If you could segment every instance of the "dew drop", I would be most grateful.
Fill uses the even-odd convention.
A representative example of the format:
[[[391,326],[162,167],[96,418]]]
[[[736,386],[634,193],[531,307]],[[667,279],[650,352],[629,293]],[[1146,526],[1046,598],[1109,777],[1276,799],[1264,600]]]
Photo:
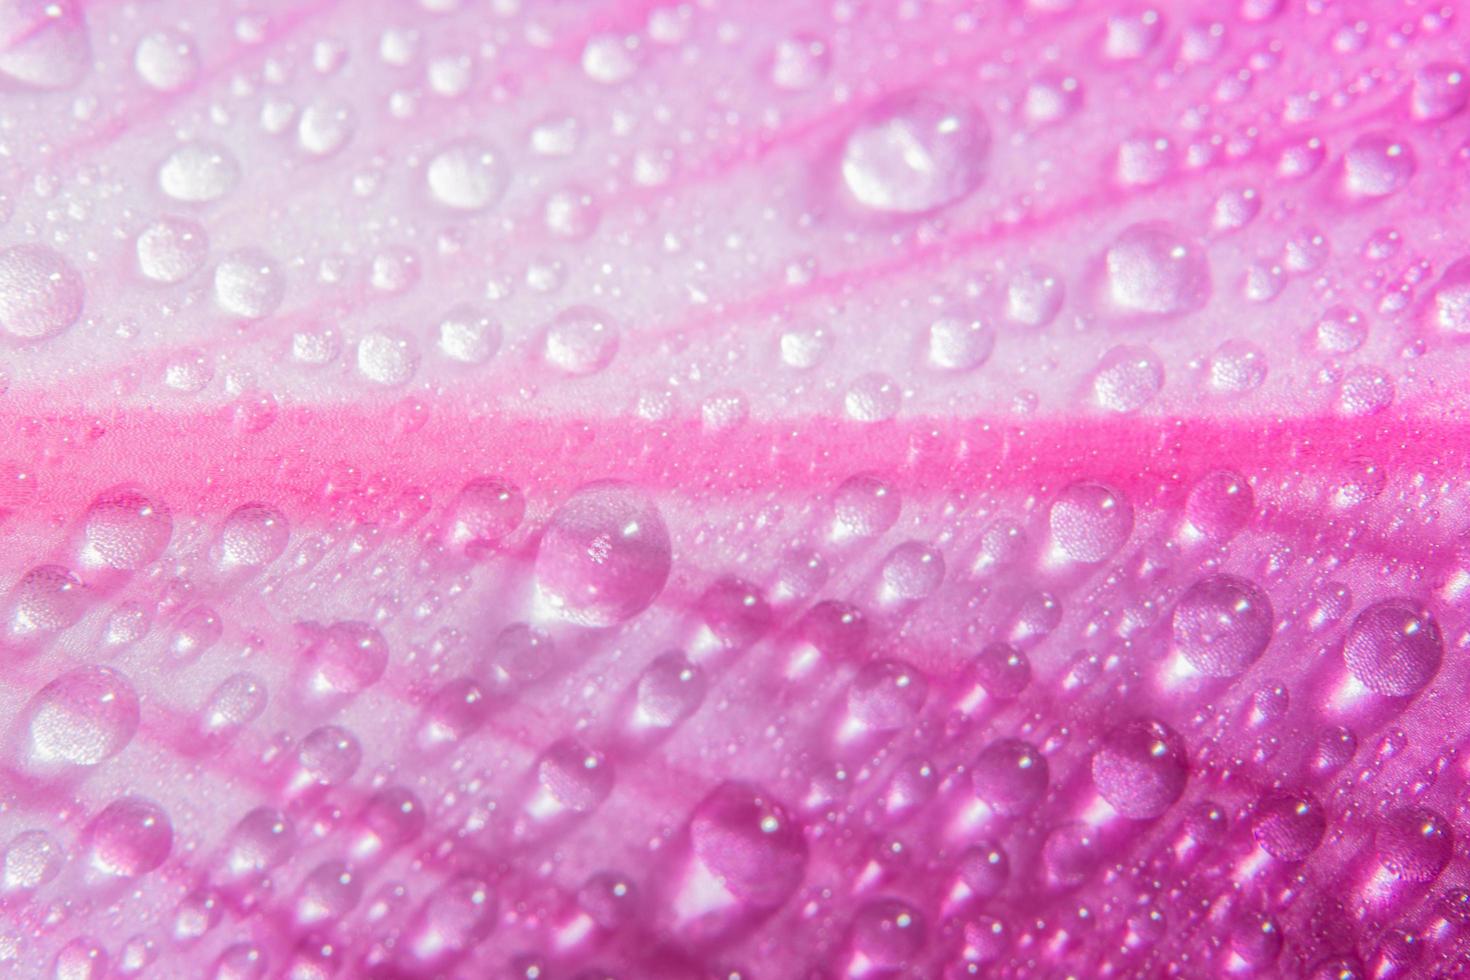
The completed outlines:
[[[1158,356],[1150,347],[1139,345],[1120,345],[1112,348],[1104,354],[1094,375],[1092,384],[1094,397],[1098,405],[1106,410],[1118,413],[1133,413],[1151,402],[1164,385],[1164,368]]]
[[[1217,574],[1203,578],[1190,587],[1176,604],[1172,618],[1172,634],[1174,647],[1194,669],[1207,676],[1225,678],[1238,676],[1259,658],[1270,641],[1274,620],[1274,611],[1267,595],[1250,581],[1230,575]]]
[[[536,781],[561,810],[577,814],[584,814],[596,809],[611,792],[614,784],[613,766],[602,754],[592,750],[574,739],[563,739],[554,744],[543,753],[536,766]]]
[[[1403,189],[1415,173],[1416,161],[1412,147],[1405,142],[1385,134],[1367,134],[1357,137],[1344,155],[1342,177],[1343,189],[1351,197],[1369,199],[1386,197]]]
[[[995,333],[993,328],[977,317],[954,313],[940,316],[930,324],[927,334],[928,361],[934,367],[944,371],[963,372],[974,370],[984,364],[990,357],[995,345]]]
[[[1254,495],[1247,481],[1236,472],[1225,470],[1215,470],[1203,476],[1191,490],[1186,502],[1185,517],[1191,530],[1205,540],[1214,543],[1224,543],[1245,527],[1254,512]]]
[[[1252,835],[1257,844],[1270,855],[1282,861],[1295,862],[1303,860],[1317,848],[1326,830],[1326,817],[1320,804],[1310,796],[1282,793],[1268,798],[1257,811],[1252,822]]]
[[[1412,88],[1411,109],[1414,118],[1424,121],[1432,121],[1448,118],[1461,112],[1470,100],[1470,78],[1464,65],[1439,62],[1435,62],[1420,68],[1415,74]]]
[[[156,870],[167,858],[173,846],[173,829],[167,813],[157,804],[141,797],[129,796],[115,801],[98,813],[87,826],[85,836],[92,866],[99,871],[120,878],[134,878]]]
[[[203,204],[219,200],[235,188],[241,177],[240,165],[232,152],[221,145],[207,142],[188,142],[179,146],[162,163],[158,172],[159,187],[166,196],[181,203]]]
[[[918,911],[907,903],[896,899],[879,899],[868,903],[858,910],[851,925],[850,946],[854,965],[862,965],[848,975],[871,977],[898,975],[914,964],[925,949],[925,923]]]
[[[268,702],[268,692],[265,682],[253,674],[243,672],[232,675],[220,683],[211,694],[199,714],[199,732],[205,736],[218,739],[228,737],[248,725],[262,714]]]
[[[56,878],[65,863],[66,857],[62,845],[50,834],[41,830],[27,830],[15,835],[5,847],[3,858],[3,884],[5,891],[34,890]]]
[[[284,551],[290,535],[289,524],[280,512],[264,504],[251,503],[240,506],[228,516],[221,530],[218,545],[218,561],[224,569],[256,569],[271,563]]]
[[[822,82],[830,71],[831,61],[831,49],[827,42],[817,36],[803,33],[784,38],[777,42],[774,49],[770,70],[771,81],[777,88],[788,91],[799,91],[811,89]]]
[[[1408,598],[1390,598],[1372,604],[1358,614],[1348,631],[1343,648],[1343,657],[1352,675],[1369,690],[1389,697],[1409,697],[1419,692],[1437,674],[1443,655],[1443,642],[1439,626],[1427,609]]]
[[[1093,563],[1104,561],[1120,549],[1132,533],[1134,518],[1132,507],[1121,494],[1102,484],[1090,482],[1077,482],[1063,489],[1052,503],[1049,514],[1049,527],[1056,546],[1065,557],[1074,561]]]
[[[312,646],[309,654],[311,665],[309,682],[314,694],[353,696],[374,684],[384,675],[389,659],[389,649],[386,641],[378,630],[362,622],[338,622],[327,628]]]
[[[616,355],[620,341],[620,328],[604,311],[585,306],[577,306],[562,311],[546,326],[544,346],[546,362],[567,374],[582,376],[594,374],[606,368]]]
[[[356,131],[356,116],[351,107],[344,103],[332,100],[317,100],[306,106],[300,114],[297,125],[297,142],[301,149],[310,156],[324,158],[336,153],[350,141]]]
[[[167,507],[133,486],[123,485],[101,492],[90,505],[83,525],[87,564],[104,564],[114,569],[132,571],[147,567],[161,556],[171,540],[173,529],[172,515]]]
[[[145,85],[160,92],[178,92],[190,87],[199,75],[200,61],[196,44],[190,35],[174,30],[160,30],[147,35],[140,40],[134,52],[134,69]]]
[[[680,652],[674,651],[658,657],[644,671],[636,684],[636,725],[656,729],[669,729],[679,724],[695,713],[703,702],[708,684],[703,671]]]
[[[1049,768],[1045,758],[1032,744],[1016,739],[1001,739],[993,742],[980,752],[970,772],[976,796],[1003,814],[1018,815],[1032,810],[1046,793],[1049,781]]]
[[[645,610],[663,589],[672,565],[672,548],[667,528],[656,504],[632,485],[615,481],[592,483],[580,488],[551,515],[540,542],[534,571],[541,599],[562,619],[584,626],[603,627],[622,623]]]
[[[1377,858],[1390,873],[1403,880],[1416,883],[1426,883],[1435,879],[1450,861],[1454,850],[1454,838],[1451,823],[1434,811],[1418,807],[1396,809],[1375,829],[1374,844]]]
[[[1093,781],[1102,797],[1124,816],[1134,819],[1152,819],[1164,813],[1182,795],[1188,776],[1189,767],[1183,741],[1176,732],[1160,721],[1143,720],[1127,724],[1110,732],[1092,758],[1091,769]]]
[[[490,145],[470,140],[463,140],[448,145],[437,152],[426,166],[425,177],[429,191],[435,202],[447,208],[465,211],[482,210],[496,203],[504,193],[509,182],[509,172],[499,151]]]
[[[809,850],[801,827],[784,805],[753,784],[727,781],[714,789],[695,808],[688,827],[694,856],[733,897],[756,910],[779,908],[794,893],[805,876]]]
[[[202,268],[208,257],[209,243],[206,231],[199,223],[186,218],[166,216],[155,220],[140,232],[134,244],[139,271],[146,280],[162,284],[176,284],[192,276]]]
[[[889,732],[913,728],[927,696],[928,685],[925,676],[912,666],[896,660],[875,660],[863,665],[847,691],[847,711],[852,720],[869,732]]]
[[[44,245],[25,244],[0,249],[0,329],[14,341],[37,342],[51,338],[71,327],[81,316],[86,297],[83,280],[76,268],[56,250]]]
[[[1210,389],[1218,394],[1226,396],[1240,396],[1255,390],[1265,382],[1267,375],[1267,361],[1264,353],[1256,344],[1244,340],[1232,339],[1222,342],[1211,354],[1208,361],[1208,381]]]
[[[941,208],[970,195],[986,176],[991,139],[990,130],[982,115],[966,100],[951,93],[923,90],[898,94],[869,109],[848,136],[842,153],[841,172],[848,191],[861,206],[880,213],[917,214]]]
[[[356,363],[359,373],[370,382],[385,387],[399,387],[409,382],[417,370],[419,359],[415,343],[405,335],[395,331],[382,331],[365,334],[358,342],[356,353]]]
[[[499,323],[485,310],[472,304],[461,304],[451,309],[440,321],[438,332],[438,346],[445,356],[460,363],[473,365],[485,363],[498,352],[501,342],[501,329]]]
[[[1061,308],[1066,292],[1064,284],[1058,275],[1046,267],[1033,265],[1021,268],[1008,282],[1006,294],[1006,316],[1010,321],[1030,327],[1044,327],[1056,317]]]
[[[3,0],[0,4],[0,75],[24,86],[45,90],[59,90],[75,86],[92,68],[93,56],[82,3],[77,0]]]
[[[1365,318],[1357,309],[1337,304],[1324,312],[1315,325],[1315,339],[1318,349],[1330,353],[1350,353],[1360,349],[1367,339],[1369,327]]]
[[[260,249],[248,248],[232,252],[223,258],[216,267],[214,277],[214,293],[217,304],[227,313],[248,319],[261,319],[269,316],[277,310],[284,299],[286,286],[284,274],[275,260]]]
[[[1162,222],[1147,222],[1133,225],[1124,230],[1107,249],[1104,256],[1107,294],[1111,304],[1119,314],[1155,317],[1173,317],[1196,311],[1205,305],[1211,294],[1211,280],[1208,262],[1201,248],[1193,244],[1173,226]]]
[[[845,480],[836,490],[833,497],[834,529],[840,536],[862,539],[875,537],[889,530],[897,521],[901,507],[901,497],[883,479],[873,474],[859,474]]]
[[[137,730],[140,718],[138,697],[132,685],[124,675],[110,667],[91,665],[74,670],[55,679],[34,696],[27,710],[28,747],[30,759],[44,766],[62,764],[94,766],[118,754],[129,744]]]

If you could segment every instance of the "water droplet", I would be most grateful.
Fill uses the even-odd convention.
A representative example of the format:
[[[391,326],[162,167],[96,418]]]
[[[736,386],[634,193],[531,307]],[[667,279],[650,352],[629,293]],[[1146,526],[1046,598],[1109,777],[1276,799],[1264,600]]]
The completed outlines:
[[[134,67],[140,79],[149,87],[162,92],[178,92],[191,86],[199,75],[200,61],[196,45],[192,37],[179,31],[165,29],[148,34],[139,41],[134,53]]]
[[[76,0],[47,0],[43,3],[32,0],[7,0],[0,4],[0,76],[31,88],[53,90],[70,88],[82,79],[92,67],[93,57],[82,4]]]
[[[80,318],[86,298],[82,277],[70,262],[49,246],[26,244],[0,249],[0,329],[13,340],[31,342],[46,340],[66,330]]]
[[[1252,825],[1252,835],[1257,844],[1270,855],[1282,861],[1295,862],[1303,860],[1319,845],[1326,829],[1326,817],[1320,805],[1311,796],[1282,793],[1268,798],[1256,812]]]
[[[609,480],[581,487],[553,513],[545,528],[536,558],[535,575],[541,599],[562,619],[585,626],[610,626],[627,620],[646,609],[662,591],[672,565],[672,548],[667,528],[656,505],[640,491],[628,484]]]
[[[1164,813],[1183,792],[1189,771],[1184,743],[1177,733],[1160,721],[1143,720],[1127,724],[1110,732],[1092,758],[1091,770],[1094,783],[1102,797],[1120,813],[1132,819],[1151,819]]]
[[[872,538],[886,532],[896,523],[901,509],[901,497],[882,478],[873,474],[859,474],[845,480],[836,490],[833,497],[834,531],[839,537]]]
[[[296,905],[296,922],[302,926],[310,926],[342,918],[356,906],[361,897],[362,885],[358,877],[347,864],[339,861],[327,861],[315,868],[302,883]]]
[[[269,961],[264,951],[252,944],[241,942],[227,947],[214,962],[211,980],[264,980],[267,974]]]
[[[1227,541],[1244,528],[1251,518],[1255,508],[1253,492],[1245,479],[1236,472],[1225,470],[1215,470],[1202,477],[1191,490],[1185,506],[1185,517],[1190,529],[1206,542],[1219,543]]]
[[[1210,355],[1208,365],[1209,387],[1217,394],[1228,396],[1239,396],[1255,390],[1265,382],[1267,375],[1267,364],[1264,352],[1255,344],[1245,340],[1232,339],[1222,342]]]
[[[149,873],[163,864],[172,849],[173,829],[167,813],[157,804],[141,797],[129,796],[112,802],[95,816],[86,829],[87,848],[92,866],[99,871],[119,878],[133,878]]]
[[[1367,339],[1369,326],[1366,320],[1358,310],[1344,305],[1336,305],[1325,311],[1316,323],[1315,332],[1316,345],[1322,351],[1332,353],[1350,353],[1359,349]]]
[[[1032,744],[1016,739],[998,739],[981,751],[971,770],[974,791],[979,798],[1005,815],[1020,815],[1033,809],[1047,792],[1050,770],[1045,758]]]
[[[912,666],[896,660],[875,660],[864,664],[847,691],[847,708],[850,719],[869,732],[888,732],[912,729],[927,697],[928,683],[923,674]]]
[[[114,569],[133,571],[149,566],[161,556],[171,540],[173,529],[172,515],[167,507],[133,486],[123,485],[102,492],[91,503],[84,521],[83,530],[86,552],[84,557],[88,564],[104,564]]]
[[[811,89],[823,81],[829,72],[831,63],[831,49],[827,42],[815,35],[802,33],[781,39],[775,46],[770,69],[771,82],[778,88],[789,91],[799,91]]]
[[[296,749],[296,763],[298,770],[292,777],[304,786],[327,786],[340,785],[350,779],[360,764],[362,756],[360,743],[353,734],[337,726],[324,726],[313,730],[304,737]]]
[[[283,812],[270,807],[257,807],[246,813],[228,834],[223,862],[223,878],[238,883],[252,883],[285,862],[295,850],[296,840],[294,824]]]
[[[486,311],[472,304],[460,304],[446,313],[439,325],[439,349],[448,357],[463,364],[483,364],[498,352],[501,342],[501,329],[499,323]]]
[[[637,682],[635,726],[661,730],[673,728],[695,713],[703,702],[707,686],[704,672],[681,652],[673,651],[660,656],[647,667]]]
[[[387,387],[397,387],[407,383],[417,370],[419,358],[414,342],[402,333],[385,331],[368,333],[357,343],[356,362],[359,373],[370,382]]]
[[[241,177],[240,165],[232,152],[221,145],[207,142],[189,142],[181,145],[170,154],[161,165],[158,174],[159,187],[166,196],[176,201],[197,204],[213,202],[223,197],[235,188]]]
[[[1391,697],[1408,697],[1414,695],[1432,680],[1439,668],[1443,655],[1443,642],[1438,624],[1425,608],[1409,598],[1390,598],[1375,603],[1360,612],[1349,629],[1343,645],[1344,660],[1353,676],[1372,692]]]
[[[206,606],[193,606],[180,617],[174,629],[170,645],[171,652],[179,659],[192,661],[207,652],[223,636],[223,622],[216,611]]]
[[[545,332],[545,357],[549,364],[571,375],[588,375],[597,373],[607,367],[616,355],[620,341],[620,328],[604,311],[585,306],[577,306],[562,311],[547,326]]]
[[[348,696],[355,695],[376,683],[385,672],[389,658],[388,644],[380,632],[367,624],[359,622],[338,622],[323,631],[306,655],[310,662],[310,689],[317,697]]]
[[[739,902],[763,911],[779,907],[793,894],[805,876],[809,850],[801,827],[785,806],[752,784],[726,781],[713,790],[695,807],[688,827],[694,856],[728,893]]]
[[[525,515],[525,497],[517,486],[499,477],[487,476],[471,480],[462,488],[450,508],[446,518],[448,544],[473,555],[500,542],[519,527]]]
[[[739,578],[727,576],[716,580],[703,593],[697,605],[701,620],[715,642],[725,650],[744,650],[762,638],[773,624],[773,614],[770,606],[759,588]]]
[[[1378,414],[1391,406],[1395,396],[1395,386],[1393,380],[1379,369],[1371,366],[1359,366],[1349,370],[1343,377],[1339,387],[1336,406],[1340,414],[1349,417],[1365,417]]]
[[[847,138],[842,155],[841,172],[848,191],[859,204],[872,211],[900,214],[919,214],[949,205],[972,193],[986,176],[991,139],[990,130],[982,115],[966,100],[954,94],[935,91],[913,91],[890,97],[867,111]]]
[[[280,512],[264,504],[253,503],[240,506],[228,516],[221,530],[218,545],[218,559],[224,569],[257,569],[272,562],[284,551],[290,535],[289,524]]]
[[[1066,290],[1061,278],[1049,268],[1034,265],[1021,268],[1008,282],[1006,296],[1006,317],[1013,322],[1036,328],[1046,326],[1056,317],[1065,298]]]
[[[1211,280],[1209,266],[1203,250],[1171,225],[1159,221],[1132,225],[1119,234],[1106,251],[1104,259],[1108,300],[1119,314],[1155,317],[1173,317],[1196,311],[1205,305],[1211,294]]]
[[[1360,198],[1380,198],[1396,193],[1408,184],[1416,169],[1416,160],[1412,147],[1406,142],[1385,134],[1366,134],[1356,138],[1344,155],[1342,179],[1344,191],[1350,196]]]
[[[934,320],[928,328],[928,358],[931,365],[942,370],[960,372],[975,370],[987,361],[995,347],[995,330],[977,317],[958,314],[945,314]]]
[[[632,35],[620,36],[609,34],[597,34],[588,39],[583,50],[581,62],[584,73],[590,80],[606,85],[615,85],[627,81],[636,73],[639,65],[639,49],[638,38]]]
[[[1025,119],[1034,127],[1053,125],[1070,117],[1082,107],[1084,90],[1076,75],[1047,71],[1037,76],[1027,87],[1023,97],[1022,110]]]
[[[64,945],[56,955],[51,976],[53,980],[104,980],[112,965],[111,959],[103,946],[95,940],[87,937],[79,937]]]
[[[303,109],[299,117],[297,127],[297,141],[302,150],[310,156],[324,158],[336,153],[350,141],[356,130],[356,116],[351,107],[345,103],[328,99],[321,99],[312,102]]]
[[[580,241],[590,237],[599,224],[601,213],[591,192],[582,187],[567,187],[553,192],[546,200],[543,210],[543,218],[548,231],[560,238],[571,241]]]
[[[448,145],[435,154],[428,164],[425,173],[428,189],[435,202],[447,208],[469,211],[485,209],[498,201],[508,187],[510,175],[499,151],[488,144],[470,140],[462,140]]]
[[[140,718],[137,694],[126,677],[110,667],[94,665],[76,669],[55,679],[34,696],[27,710],[28,749],[32,760],[44,766],[62,764],[94,766],[116,755],[126,747],[136,733]]]
[[[876,977],[898,975],[914,964],[924,950],[926,932],[923,918],[915,908],[898,899],[880,899],[866,904],[856,912],[851,928],[850,941],[853,968],[849,976]]]
[[[1138,345],[1120,345],[1112,348],[1104,354],[1093,378],[1093,393],[1098,404],[1104,409],[1119,413],[1129,413],[1139,410],[1153,400],[1164,384],[1164,369],[1159,357],[1149,347]]]
[[[135,243],[138,268],[143,277],[153,282],[165,284],[175,284],[188,278],[202,268],[208,257],[209,241],[204,227],[197,222],[184,218],[165,216],[155,220],[140,232]]]
[[[1172,619],[1173,646],[1194,669],[1207,676],[1225,678],[1238,676],[1259,658],[1270,641],[1275,613],[1267,595],[1250,581],[1230,575],[1217,574],[1201,579],[1188,589],[1176,604]]]
[[[1434,289],[1430,310],[1430,314],[1433,324],[1443,331],[1458,335],[1470,334],[1470,256],[1453,262],[1445,271]]]
[[[60,872],[66,860],[65,851],[59,842],[47,832],[40,830],[28,830],[15,835],[5,847],[3,859],[3,887],[7,891],[36,889],[54,879]]]
[[[279,308],[285,296],[286,284],[284,274],[272,257],[259,249],[247,248],[232,252],[221,259],[215,270],[214,279],[214,291],[216,302],[227,313],[249,319],[261,319],[269,316]]]
[[[876,371],[859,376],[848,388],[844,397],[844,407],[847,416],[855,421],[871,423],[890,420],[898,414],[904,394],[890,376]]]
[[[611,792],[614,784],[613,766],[603,755],[572,739],[563,739],[549,747],[536,764],[536,780],[540,788],[560,811],[584,815],[598,807]]]
[[[423,903],[406,933],[400,940],[406,961],[413,966],[411,975],[438,973],[481,943],[494,928],[497,899],[492,887],[477,877],[462,874],[437,887]]]
[[[1462,111],[1470,100],[1470,78],[1465,67],[1458,64],[1435,62],[1421,68],[1415,73],[1411,98],[1411,110],[1414,118],[1425,121],[1445,119]]]
[[[1375,830],[1374,845],[1378,859],[1387,870],[1402,880],[1425,884],[1435,879],[1450,861],[1454,850],[1453,832],[1450,822],[1434,811],[1416,806],[1394,810]]]
[[[246,726],[260,716],[268,703],[268,692],[264,681],[251,673],[242,672],[229,676],[215,688],[199,714],[199,730],[202,735],[216,739],[227,738]]]
[[[1131,535],[1134,519],[1132,507],[1122,495],[1100,483],[1078,482],[1063,489],[1052,503],[1049,514],[1049,527],[1056,546],[1064,556],[1074,561],[1093,563],[1104,561],[1118,551]]]

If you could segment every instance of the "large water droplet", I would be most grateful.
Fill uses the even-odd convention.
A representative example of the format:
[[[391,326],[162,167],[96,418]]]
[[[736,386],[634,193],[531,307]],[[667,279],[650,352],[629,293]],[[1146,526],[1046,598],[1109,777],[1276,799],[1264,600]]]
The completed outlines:
[[[1374,844],[1377,858],[1389,872],[1406,881],[1420,883],[1432,881],[1448,864],[1454,852],[1454,838],[1450,822],[1436,812],[1421,807],[1406,807],[1391,812],[1375,831]]]
[[[1393,697],[1408,697],[1418,692],[1433,678],[1439,667],[1443,656],[1443,642],[1438,625],[1427,609],[1407,598],[1392,598],[1377,602],[1363,610],[1355,619],[1344,642],[1343,655],[1349,670],[1358,681],[1375,693]]]
[[[84,521],[83,531],[88,558],[120,570],[137,570],[151,564],[161,556],[172,536],[173,524],[171,513],[165,505],[149,497],[140,488],[124,485],[103,492],[91,503]]]
[[[167,29],[150,33],[140,40],[134,52],[134,68],[141,80],[149,87],[162,92],[177,92],[189,87],[199,75],[200,61],[196,44],[190,36],[181,32]]]
[[[990,743],[978,756],[971,770],[973,785],[977,796],[1003,814],[1018,815],[1033,809],[1045,794],[1049,784],[1049,768],[1045,758],[1033,745],[1017,739],[1001,739]]]
[[[69,88],[82,79],[92,66],[92,52],[82,4],[79,0],[0,0],[0,75],[20,84],[37,89],[54,90]]]
[[[1188,776],[1188,763],[1183,741],[1171,728],[1159,721],[1143,720],[1124,725],[1108,735],[1092,758],[1091,769],[1094,784],[1105,800],[1125,816],[1136,819],[1151,819],[1164,813],[1182,793]]]
[[[590,375],[601,371],[611,363],[618,350],[621,332],[615,321],[601,310],[585,306],[578,306],[562,311],[547,326],[545,332],[545,358],[550,365],[572,375]]]
[[[135,248],[139,272],[150,281],[163,284],[173,284],[183,281],[202,268],[209,254],[209,239],[204,227],[197,222],[186,218],[164,216],[153,221],[139,233],[135,243]]]
[[[1174,647],[1193,668],[1208,676],[1226,678],[1238,676],[1260,657],[1270,640],[1275,614],[1267,595],[1250,581],[1229,575],[1212,575],[1197,582],[1187,590],[1176,605],[1171,622]]]
[[[871,210],[888,213],[917,214],[940,208],[966,196],[977,188],[987,174],[991,135],[983,116],[966,99],[954,94],[936,91],[915,91],[892,96],[867,111],[847,139],[842,153],[841,170],[847,189],[859,204]]]
[[[79,668],[52,681],[33,698],[27,710],[29,753],[32,760],[42,765],[68,764],[82,766],[93,766],[119,753],[133,738],[140,720],[138,697],[126,676],[109,667],[93,665]]]
[[[672,548],[667,528],[656,505],[645,494],[626,483],[610,481],[586,485],[577,491],[554,512],[543,533],[536,560],[535,575],[541,599],[561,618],[585,626],[609,626],[628,620],[648,607],[663,589],[672,565]]]
[[[484,209],[498,201],[509,183],[509,174],[500,152],[490,145],[471,140],[464,140],[448,145],[435,154],[426,168],[425,177],[431,196],[438,204],[451,209],[468,211]]]
[[[216,201],[228,194],[238,184],[241,174],[239,162],[231,151],[221,145],[205,142],[188,142],[178,147],[161,164],[158,174],[159,187],[168,198],[184,203],[201,204]]]
[[[290,535],[289,524],[280,512],[264,504],[252,503],[240,506],[228,516],[221,530],[218,545],[219,562],[224,569],[255,569],[273,562],[284,550]]]
[[[754,785],[729,781],[718,786],[697,805],[691,817],[689,829],[693,854],[735,899],[757,909],[774,909],[784,903],[801,883],[806,871],[808,847],[800,826],[784,805]]]
[[[80,318],[85,300],[85,289],[80,273],[58,252],[48,246],[27,244],[0,249],[0,329],[13,340],[25,342],[41,341],[57,335],[71,326]]]
[[[1132,507],[1121,494],[1102,484],[1089,482],[1078,482],[1065,487],[1053,502],[1049,514],[1049,526],[1054,543],[1065,557],[1075,561],[1093,563],[1104,561],[1119,550],[1131,535],[1134,519]]]
[[[3,888],[8,891],[36,889],[54,879],[60,872],[65,862],[65,851],[61,844],[47,832],[40,830],[23,831],[12,838],[5,848],[3,858]]]
[[[1208,263],[1202,249],[1188,240],[1179,230],[1163,222],[1134,224],[1123,231],[1107,249],[1104,258],[1107,300],[1121,314],[1160,317],[1178,316],[1202,308],[1211,296],[1211,279]]]
[[[92,866],[101,872],[121,878],[131,878],[147,874],[162,865],[171,851],[173,840],[173,829],[167,813],[157,804],[141,797],[128,796],[111,803],[94,817],[86,829],[87,847]]]
[[[1326,817],[1319,803],[1310,796],[1284,793],[1269,797],[1256,812],[1252,825],[1252,835],[1259,846],[1269,854],[1282,861],[1294,862],[1302,860],[1317,848],[1326,830]]]

